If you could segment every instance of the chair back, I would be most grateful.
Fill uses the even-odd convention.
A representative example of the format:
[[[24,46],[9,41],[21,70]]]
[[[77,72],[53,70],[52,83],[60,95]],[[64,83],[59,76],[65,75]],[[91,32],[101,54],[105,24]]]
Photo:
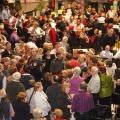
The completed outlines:
[[[117,68],[120,68],[120,59],[114,59],[113,57],[112,61],[114,61],[112,62],[116,64]]]

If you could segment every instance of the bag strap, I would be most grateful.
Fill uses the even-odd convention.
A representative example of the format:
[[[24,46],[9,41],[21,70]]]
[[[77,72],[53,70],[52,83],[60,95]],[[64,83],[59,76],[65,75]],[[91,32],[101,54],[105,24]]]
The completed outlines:
[[[30,104],[30,102],[34,93],[34,89],[31,95],[28,103]]]

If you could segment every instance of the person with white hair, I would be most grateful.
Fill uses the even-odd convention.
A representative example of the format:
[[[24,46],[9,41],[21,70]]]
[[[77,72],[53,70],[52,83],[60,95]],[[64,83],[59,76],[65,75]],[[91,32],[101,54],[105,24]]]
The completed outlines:
[[[72,97],[79,92],[79,84],[84,81],[83,78],[80,77],[81,70],[80,67],[75,67],[73,70],[73,78],[71,78],[69,82],[71,85],[70,93]]]
[[[61,39],[63,40],[60,42],[61,47],[63,47],[65,52],[69,50],[69,44],[66,42],[68,42],[68,38],[69,37],[65,36]]]
[[[113,56],[113,53],[110,52],[110,46],[108,45],[104,48],[106,49],[101,52],[101,57],[104,58],[102,59],[107,58],[111,60]]]
[[[91,74],[92,76],[89,82],[87,87],[87,91],[91,93],[93,95],[94,103],[94,104],[98,104],[97,103],[99,97],[99,93],[98,95],[100,88],[100,78],[98,74],[98,68],[95,66],[94,65],[91,69]]]
[[[6,98],[6,93],[4,89],[0,89],[0,104],[2,104],[3,108],[2,107],[3,113],[1,110],[0,113],[0,119],[3,120],[12,120],[12,117],[14,117],[15,113],[13,109],[12,105]],[[1,112],[2,112],[2,113],[1,114]]]
[[[25,89],[22,83],[20,83],[21,73],[20,72],[16,72],[12,74],[13,80],[14,81],[8,82],[7,87],[7,92],[8,98],[11,102],[12,104],[13,102],[16,98],[19,92],[24,92],[25,90]]]
[[[34,119],[32,120],[46,120],[46,118],[42,117],[42,110],[38,108],[37,108],[33,110],[33,115]]]

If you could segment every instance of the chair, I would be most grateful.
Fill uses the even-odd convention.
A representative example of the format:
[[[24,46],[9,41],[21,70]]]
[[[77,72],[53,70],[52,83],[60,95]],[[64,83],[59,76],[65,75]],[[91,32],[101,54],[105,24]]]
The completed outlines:
[[[114,93],[112,95],[112,104],[114,104],[115,106],[115,115],[117,112],[116,113],[117,109],[116,105],[119,105],[120,105],[120,94]],[[115,116],[115,120],[116,120],[116,114]]]
[[[119,67],[120,69],[120,59],[116,59],[114,58],[112,59],[113,63],[115,63],[118,69]]]

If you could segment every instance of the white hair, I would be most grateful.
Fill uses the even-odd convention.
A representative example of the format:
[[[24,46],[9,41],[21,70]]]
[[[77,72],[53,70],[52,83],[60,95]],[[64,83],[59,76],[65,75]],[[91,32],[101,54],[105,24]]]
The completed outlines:
[[[96,73],[98,73],[98,68],[95,66],[94,66],[90,69],[92,70]]]
[[[42,117],[42,110],[38,108],[37,108],[33,110],[33,113],[34,119],[40,119],[38,118]]]
[[[73,70],[73,75],[76,76],[80,76],[81,71],[80,67],[75,67]]]
[[[1,89],[0,92],[0,98],[2,98],[6,97],[6,91],[3,89]]]
[[[69,37],[65,36],[61,39],[69,39],[67,38]]]

